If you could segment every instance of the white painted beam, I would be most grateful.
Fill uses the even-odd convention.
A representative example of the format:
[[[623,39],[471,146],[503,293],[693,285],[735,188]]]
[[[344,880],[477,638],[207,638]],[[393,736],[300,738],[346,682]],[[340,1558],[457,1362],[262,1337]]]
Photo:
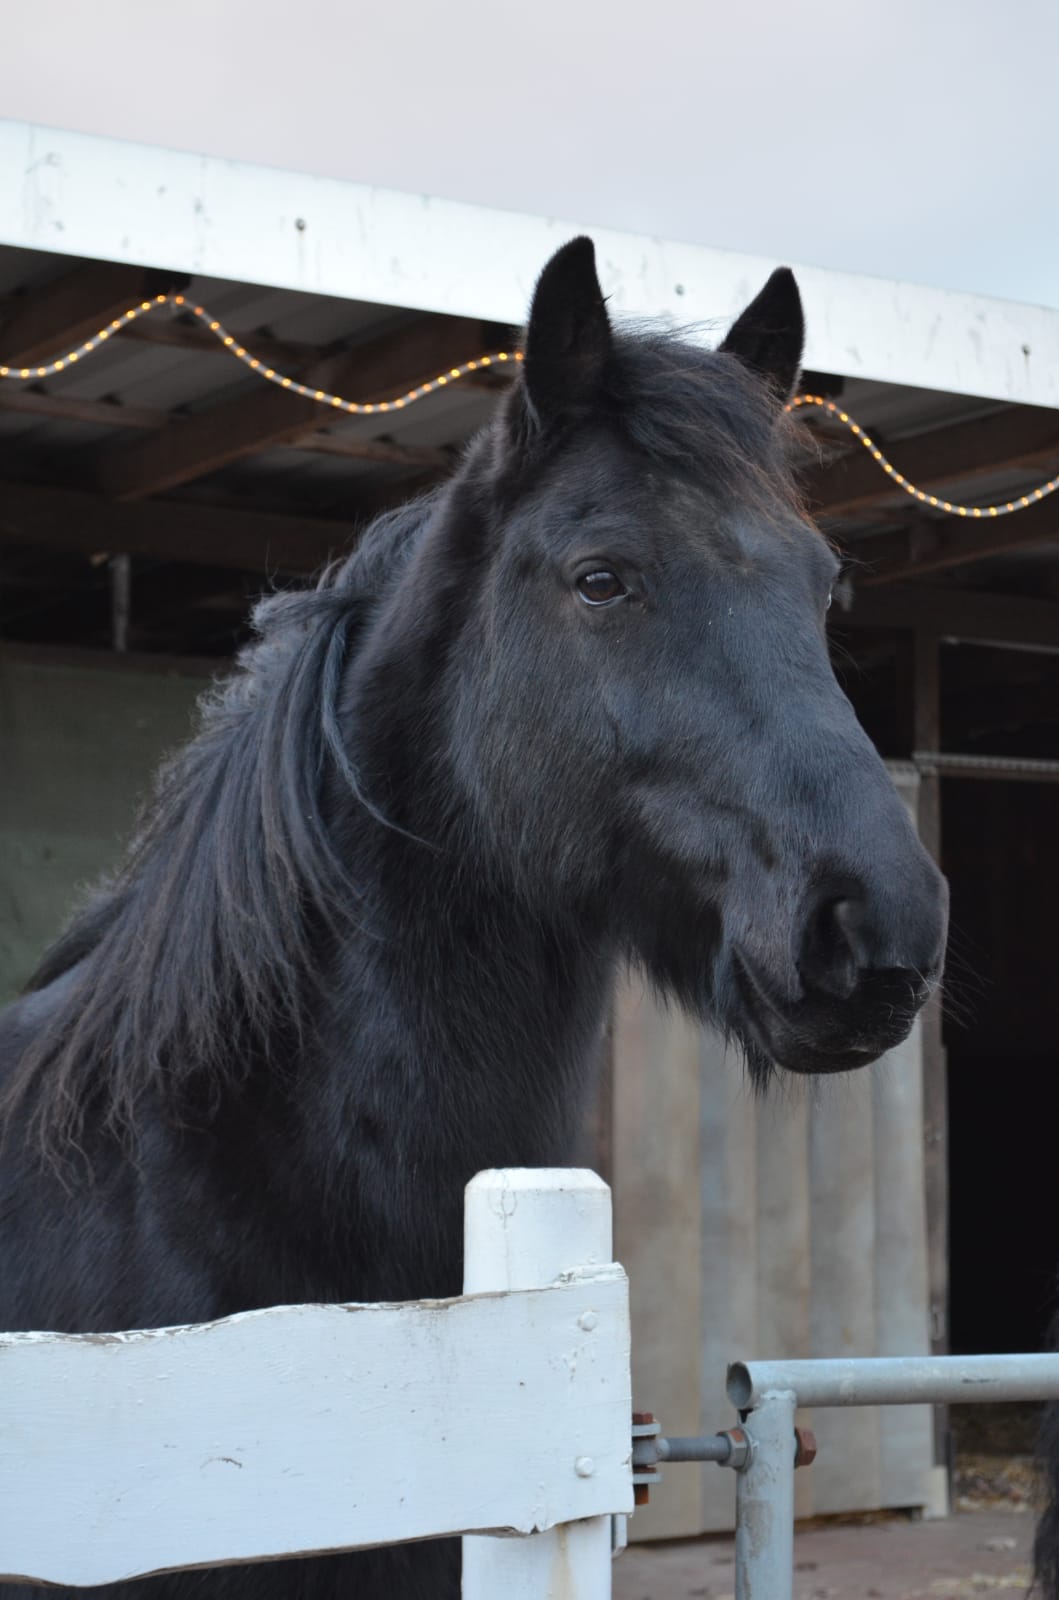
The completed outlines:
[[[0,243],[182,271],[397,306],[521,324],[536,275],[551,251],[578,231],[595,238],[604,286],[617,312],[723,326],[759,288],[775,261],[584,225],[574,220],[530,216],[9,121],[0,121]],[[808,308],[807,365],[836,373],[1000,400],[1059,407],[1059,311],[794,264]]]
[[[622,1270],[606,1263],[580,1270],[575,1250],[571,1273],[552,1287],[398,1306],[301,1306],[272,1308],[201,1326],[97,1336],[0,1334],[0,1580],[89,1586],[165,1570],[328,1551],[473,1531],[521,1533],[631,1509],[628,1287]]]

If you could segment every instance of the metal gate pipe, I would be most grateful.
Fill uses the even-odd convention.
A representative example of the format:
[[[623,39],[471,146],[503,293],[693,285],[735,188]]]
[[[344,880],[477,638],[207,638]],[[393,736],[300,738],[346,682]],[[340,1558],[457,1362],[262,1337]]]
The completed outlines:
[[[794,1485],[794,1424],[796,1397],[790,1389],[766,1389],[754,1401],[752,1441],[749,1459],[737,1476],[735,1555],[735,1600],[793,1600]]]
[[[764,1397],[779,1389],[796,1395],[797,1405],[827,1407],[908,1404],[948,1404],[1059,1399],[1059,1354],[1011,1355],[829,1359],[735,1363],[728,1368],[727,1393],[739,1411],[754,1411],[756,1440],[758,1409]]]

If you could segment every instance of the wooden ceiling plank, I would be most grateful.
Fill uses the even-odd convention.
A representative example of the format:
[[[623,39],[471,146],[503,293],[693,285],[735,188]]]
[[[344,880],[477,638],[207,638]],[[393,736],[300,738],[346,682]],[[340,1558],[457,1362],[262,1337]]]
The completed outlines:
[[[230,352],[209,329],[179,317],[157,315],[140,319],[125,326],[117,336],[123,341],[135,341],[197,353],[228,355],[230,361]],[[327,353],[317,345],[256,333],[240,334],[236,335],[244,348],[252,355],[285,372],[301,369],[324,358]]]
[[[331,408],[262,382],[258,389],[201,412],[127,447],[115,447],[103,454],[97,480],[105,495],[122,502],[142,499],[214,472],[245,456],[283,444],[293,444],[311,436],[335,415]],[[490,348],[494,330],[473,319],[423,316],[407,327],[320,362],[300,376],[300,382],[359,401],[389,399]]]

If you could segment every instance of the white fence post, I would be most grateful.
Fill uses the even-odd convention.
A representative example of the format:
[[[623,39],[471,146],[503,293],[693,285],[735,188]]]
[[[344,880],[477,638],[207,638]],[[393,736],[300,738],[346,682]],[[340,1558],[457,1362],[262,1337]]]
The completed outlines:
[[[481,1172],[468,1184],[465,1199],[465,1249],[464,1294],[548,1286],[566,1272],[612,1261],[612,1215],[610,1188],[593,1172],[575,1169],[509,1169]],[[463,1544],[463,1600],[611,1600],[611,1517],[600,1516],[563,1524],[527,1538],[464,1537]],[[591,1362],[596,1313],[587,1301],[567,1358],[572,1370],[579,1361]],[[570,1472],[590,1475],[595,1464],[586,1456],[570,1461]]]

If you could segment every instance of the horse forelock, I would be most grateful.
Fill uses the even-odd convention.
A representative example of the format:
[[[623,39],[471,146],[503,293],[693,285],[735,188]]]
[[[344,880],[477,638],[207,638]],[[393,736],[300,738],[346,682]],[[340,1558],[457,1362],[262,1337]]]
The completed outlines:
[[[579,404],[548,426],[537,425],[521,379],[507,398],[503,426],[491,439],[493,481],[498,485],[501,502],[512,503],[534,485],[545,462],[602,425],[634,461],[644,463],[660,475],[696,485],[722,506],[751,514],[783,535],[797,525],[812,525],[800,485],[801,474],[819,455],[811,430],[786,411],[780,399],[735,354],[707,349],[696,329],[663,330],[626,321],[616,333],[593,405]]]
[[[688,330],[625,330],[617,338],[608,386],[623,429],[630,442],[655,463],[704,482],[725,498],[759,509],[773,509],[778,505],[801,512],[802,504],[795,475],[806,451],[806,429],[793,421],[771,390],[733,354],[709,350],[688,338]]]

